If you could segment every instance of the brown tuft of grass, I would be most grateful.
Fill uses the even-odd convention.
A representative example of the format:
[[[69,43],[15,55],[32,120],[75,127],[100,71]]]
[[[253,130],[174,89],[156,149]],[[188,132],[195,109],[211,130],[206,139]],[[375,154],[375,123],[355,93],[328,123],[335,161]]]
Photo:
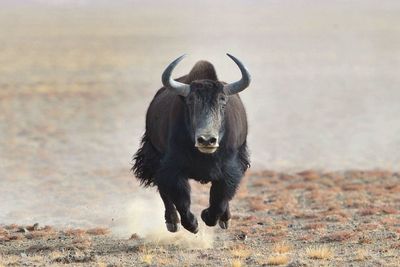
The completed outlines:
[[[365,224],[361,224],[357,226],[357,231],[364,231],[368,230],[368,231],[377,229],[378,227],[379,229],[379,225],[374,223],[363,223]]]
[[[315,235],[313,234],[304,234],[306,235],[302,235],[297,239],[298,241],[309,242],[313,240],[314,240]]]
[[[289,184],[286,188],[286,189],[291,190],[302,189],[306,188],[306,184],[302,183],[291,183],[293,184]]]
[[[302,228],[305,230],[314,230],[318,229],[323,228],[327,225],[323,223],[311,223],[306,225]]]
[[[264,202],[263,198],[259,197],[253,197],[248,200],[249,202],[250,210],[253,211],[263,211],[267,209],[268,207]]]
[[[332,258],[334,254],[332,249],[330,247],[324,246],[316,246],[314,247],[310,247],[306,249],[306,256],[312,259],[322,259],[327,260]]]
[[[79,238],[75,240],[72,243],[74,247],[79,249],[83,250],[87,249],[91,247],[92,243],[90,238]]]
[[[358,243],[361,244],[370,244],[372,243],[372,239],[369,237],[365,235],[363,235],[359,237]]]
[[[358,191],[363,189],[364,187],[364,185],[358,183],[355,183],[351,184],[346,184],[342,186],[342,190],[345,191]]]
[[[326,242],[342,242],[348,240],[354,236],[354,232],[348,231],[340,231],[338,232],[326,235],[321,238],[321,241]]]
[[[318,215],[314,213],[306,212],[302,212],[295,214],[295,218],[298,219],[318,219]]]
[[[319,173],[313,170],[306,170],[298,173],[297,174],[301,176],[307,181],[311,181],[319,179],[322,176]]]
[[[288,174],[282,173],[279,175],[279,179],[285,181],[292,181],[297,178],[296,177],[296,176]]]
[[[275,266],[280,265],[284,265],[288,263],[289,261],[289,257],[285,254],[280,254],[276,255],[272,255],[267,258],[267,265],[273,265]]]
[[[377,214],[379,211],[378,209],[373,207],[368,207],[370,208],[365,208],[360,210],[359,213],[362,216],[369,216]]]
[[[292,246],[286,242],[281,242],[276,244],[275,244],[273,248],[273,251],[276,253],[282,254],[287,253],[292,250]]]
[[[64,231],[64,233],[66,236],[77,237],[81,237],[86,235],[86,231],[82,229],[68,229]]]
[[[97,227],[97,228],[88,229],[86,232],[87,234],[92,235],[97,235],[95,236],[102,235],[106,235],[110,233],[110,230],[106,228]]]
[[[400,212],[397,209],[389,206],[384,206],[386,207],[382,207],[381,210],[384,214],[397,214]]]
[[[400,224],[400,218],[390,217],[386,217],[388,218],[384,218],[380,220],[383,225],[391,226],[395,226]]]
[[[11,240],[15,240],[13,241],[18,240],[23,240],[25,238],[24,235],[20,234],[12,234],[6,237],[8,240],[6,241]]]
[[[1,227],[0,228],[0,235],[4,235],[8,234],[8,232],[5,228]]]

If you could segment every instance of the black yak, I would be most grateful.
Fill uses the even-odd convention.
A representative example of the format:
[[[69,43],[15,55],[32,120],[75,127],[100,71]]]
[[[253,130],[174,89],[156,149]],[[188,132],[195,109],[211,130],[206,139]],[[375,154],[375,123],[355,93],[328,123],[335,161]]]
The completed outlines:
[[[201,219],[209,226],[215,226],[218,222],[221,228],[226,229],[231,216],[229,209],[229,202],[234,196],[243,175],[249,166],[249,157],[246,144],[247,132],[247,123],[246,112],[238,93],[247,88],[250,82],[250,75],[244,65],[234,56],[227,54],[237,65],[241,71],[242,77],[239,81],[229,84],[219,81],[214,68],[212,64],[206,61],[198,61],[188,74],[176,80],[171,79],[171,74],[176,65],[182,60],[184,56],[179,57],[166,68],[162,76],[163,86],[156,94],[151,102],[146,115],[146,128],[141,142],[141,146],[134,156],[134,164],[132,168],[135,175],[144,186],[156,186],[165,205],[165,218],[167,229],[171,232],[177,232],[180,221],[184,228],[193,233],[198,233],[198,223],[196,218],[190,210],[191,205],[189,178],[196,180],[202,183],[212,182],[210,193],[209,207],[201,212]]]

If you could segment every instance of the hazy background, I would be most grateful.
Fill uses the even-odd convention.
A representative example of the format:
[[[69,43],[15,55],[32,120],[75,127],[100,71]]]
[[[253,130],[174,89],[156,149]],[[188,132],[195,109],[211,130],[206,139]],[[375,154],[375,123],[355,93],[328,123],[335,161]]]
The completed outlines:
[[[138,198],[141,206],[158,206],[156,220],[163,222],[160,202],[153,191],[140,189],[129,171],[132,154],[136,151],[144,126],[144,115],[149,102],[161,84],[160,77],[163,70],[171,60],[184,53],[189,55],[177,68],[175,76],[186,74],[197,60],[206,59],[214,63],[221,80],[231,82],[241,77],[237,67],[224,53],[229,52],[241,59],[250,69],[253,79],[250,89],[240,93],[247,108],[250,125],[249,143],[252,154],[253,170],[268,169],[294,171],[312,168],[331,170],[384,168],[394,170],[400,170],[400,1],[394,1],[190,1],[119,1],[113,4],[103,1],[6,1],[0,2],[0,223],[31,223],[35,222],[79,226],[103,225],[117,228],[131,220]],[[153,216],[143,212],[138,217]]]

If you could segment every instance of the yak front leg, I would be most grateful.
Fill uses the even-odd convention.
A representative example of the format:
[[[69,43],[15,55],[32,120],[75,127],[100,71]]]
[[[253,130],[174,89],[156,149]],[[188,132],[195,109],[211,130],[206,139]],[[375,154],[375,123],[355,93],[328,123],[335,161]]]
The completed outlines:
[[[176,220],[174,218],[175,215],[171,206],[171,201],[180,215],[180,220],[183,227],[189,231],[193,233],[198,233],[198,223],[196,218],[190,210],[191,199],[190,198],[190,186],[187,179],[176,176],[165,176],[161,179],[158,179],[157,184],[160,194],[164,201],[164,197],[167,201],[164,202],[166,209],[166,217],[167,229],[169,226],[168,224],[171,220],[173,224]],[[171,225],[171,230],[175,230],[175,225]]]
[[[223,229],[228,229],[229,227],[229,222],[231,218],[231,215],[229,206],[229,202],[228,201],[227,207],[225,211],[221,216],[219,220],[219,226]]]
[[[226,229],[228,228],[228,222],[231,216],[229,209],[229,202],[233,197],[236,191],[238,184],[228,184],[223,180],[222,180],[212,182],[210,193],[209,208],[202,211],[201,216],[202,220],[209,226],[215,226],[219,220],[221,228]]]
[[[175,207],[172,201],[169,196],[160,192],[160,195],[164,203],[165,209],[165,220],[166,226],[168,231],[173,232],[177,232],[179,229],[179,223],[180,221]]]

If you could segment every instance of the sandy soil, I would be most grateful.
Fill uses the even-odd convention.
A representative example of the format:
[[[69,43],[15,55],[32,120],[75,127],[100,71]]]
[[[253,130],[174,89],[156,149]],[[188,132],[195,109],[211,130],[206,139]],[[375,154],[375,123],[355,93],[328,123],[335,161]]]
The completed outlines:
[[[55,229],[50,226],[35,225],[31,226],[3,225],[0,229],[0,263],[6,266],[34,265],[39,266],[71,264],[75,266],[125,266],[129,265],[142,266],[255,266],[268,265],[303,266],[400,266],[400,174],[381,170],[336,172],[326,173],[309,170],[292,174],[269,171],[250,173],[245,177],[237,196],[232,203],[233,218],[229,230],[216,229],[214,233],[215,237],[208,248],[192,248],[185,243],[172,238],[167,242],[161,240],[143,238],[135,233],[129,238],[116,238],[105,228],[83,229]],[[207,205],[207,186],[198,184],[194,189],[194,196],[197,200],[196,204]]]

